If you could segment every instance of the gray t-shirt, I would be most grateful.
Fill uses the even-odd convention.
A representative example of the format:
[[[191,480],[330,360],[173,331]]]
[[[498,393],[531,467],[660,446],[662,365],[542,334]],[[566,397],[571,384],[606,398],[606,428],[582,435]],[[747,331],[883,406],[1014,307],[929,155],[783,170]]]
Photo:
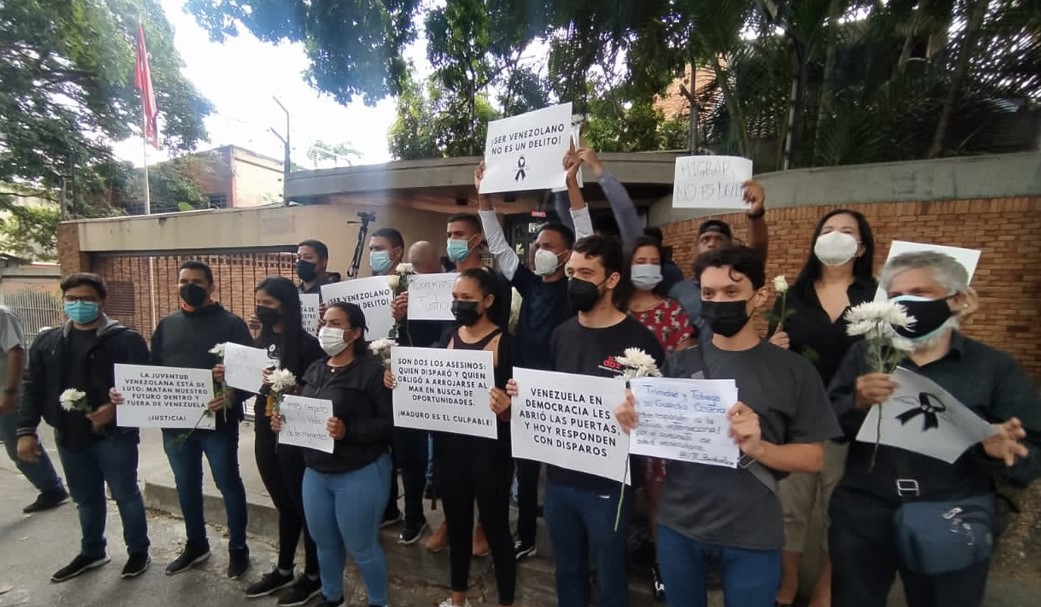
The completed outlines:
[[[749,549],[776,550],[783,546],[783,517],[778,497],[748,470],[676,461],[668,461],[664,490],[659,509],[659,523],[685,536],[707,543]],[[723,351],[708,343],[698,346],[708,368],[704,375],[705,379],[735,379],[738,390],[739,399],[758,413],[763,440],[774,444],[813,443],[840,436],[841,432],[818,373],[810,362],[798,355],[763,341],[752,349],[743,351]],[[662,370],[666,377],[689,378],[703,370],[694,351],[684,350],[670,357]]]
[[[9,351],[16,347],[24,347],[24,337],[21,322],[11,309],[4,305],[0,305],[0,391],[6,384],[6,376],[7,356]]]

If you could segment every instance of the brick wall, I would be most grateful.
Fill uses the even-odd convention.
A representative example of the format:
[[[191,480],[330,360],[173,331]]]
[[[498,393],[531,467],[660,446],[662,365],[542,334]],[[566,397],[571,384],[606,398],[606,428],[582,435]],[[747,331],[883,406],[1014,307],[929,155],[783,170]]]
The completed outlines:
[[[58,262],[63,277],[76,272],[91,272],[89,256],[80,250],[79,225],[72,223],[63,223],[58,226],[57,234]]]
[[[964,328],[967,334],[1011,354],[1035,380],[1041,379],[1041,357],[1036,352],[1041,339],[1041,197],[922,202],[881,203],[769,209],[767,215],[770,237],[767,279],[782,273],[792,282],[807,259],[813,228],[821,216],[835,208],[847,208],[863,213],[871,224],[876,240],[876,274],[880,272],[892,240],[934,243],[982,250],[980,263],[972,282],[980,295],[980,310]],[[666,244],[673,246],[675,262],[689,275],[697,250],[697,227],[707,216],[662,226]],[[735,238],[747,239],[746,221],[742,213],[719,216],[733,226]]]

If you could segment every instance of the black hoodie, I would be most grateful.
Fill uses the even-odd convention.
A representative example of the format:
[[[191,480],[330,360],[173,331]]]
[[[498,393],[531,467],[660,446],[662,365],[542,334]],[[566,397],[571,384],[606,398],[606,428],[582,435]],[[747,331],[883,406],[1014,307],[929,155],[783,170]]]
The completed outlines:
[[[86,354],[85,360],[72,360],[69,335],[74,330],[71,323],[46,331],[37,337],[30,351],[29,378],[21,405],[18,426],[18,436],[35,435],[41,418],[55,429],[59,445],[70,450],[81,449],[104,437],[117,432],[138,432],[136,428],[118,428],[110,424],[97,433],[82,412],[67,412],[60,405],[60,396],[65,389],[73,388],[84,391],[92,411],[109,401],[108,391],[114,384],[114,364],[147,364],[149,359],[147,344],[140,334],[107,317],[102,317],[102,323],[96,331],[96,340]],[[85,385],[71,385],[73,375],[83,378]],[[74,374],[71,365],[83,365]]]

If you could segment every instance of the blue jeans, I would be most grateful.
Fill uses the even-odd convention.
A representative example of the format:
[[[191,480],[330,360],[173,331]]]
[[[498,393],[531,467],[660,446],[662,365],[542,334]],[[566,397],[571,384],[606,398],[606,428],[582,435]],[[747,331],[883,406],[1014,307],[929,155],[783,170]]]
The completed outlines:
[[[773,607],[781,575],[781,551],[745,549],[704,543],[683,535],[663,525],[659,525],[657,547],[661,574],[667,590],[667,600],[669,607],[707,607],[707,574],[710,562],[714,560],[720,563],[724,592],[725,607]]]
[[[309,467],[305,472],[303,487],[304,506],[307,524],[317,546],[323,597],[331,601],[343,598],[343,576],[348,550],[357,565],[367,589],[369,605],[386,606],[388,601],[388,577],[386,559],[379,541],[379,526],[384,510],[392,472],[391,456],[385,453],[371,464],[353,471],[335,474],[320,473]]]
[[[545,492],[544,517],[549,530],[555,566],[558,607],[585,607],[590,604],[588,564],[591,556],[596,569],[598,602],[599,607],[625,607],[629,605],[626,553],[628,529],[633,496],[631,488],[626,488],[617,530],[615,524],[617,516],[620,485],[604,497],[593,491],[547,482]]]
[[[130,554],[147,552],[150,544],[148,537],[145,509],[137,481],[139,433],[135,431],[124,431],[110,438],[104,438],[81,450],[70,450],[58,445],[58,453],[66,474],[70,494],[77,507],[82,534],[80,554],[92,558],[102,558],[106,553],[106,505],[105,484],[107,483],[117,504],[123,528],[123,539]]]
[[[40,440],[40,454],[37,462],[33,463],[24,462],[19,459],[17,453],[17,426],[18,416],[15,410],[0,416],[0,439],[4,443],[7,453],[18,469],[41,494],[65,494],[65,489],[50,460]]]
[[[194,430],[182,444],[181,437],[190,431],[186,429],[163,430],[164,448],[173,472],[181,511],[184,518],[188,541],[195,545],[204,546],[208,544],[204,513],[202,456],[206,455],[214,481],[224,500],[229,534],[229,549],[236,549],[246,547],[247,507],[244,485],[239,472],[238,451],[239,428],[236,424],[218,431],[206,430]]]

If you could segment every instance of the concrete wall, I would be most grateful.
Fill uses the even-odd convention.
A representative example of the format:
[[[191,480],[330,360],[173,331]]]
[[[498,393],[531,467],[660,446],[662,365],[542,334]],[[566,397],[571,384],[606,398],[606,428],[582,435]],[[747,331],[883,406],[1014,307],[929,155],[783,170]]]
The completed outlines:
[[[251,207],[281,202],[283,167],[280,162],[253,153],[243,149],[232,148],[233,192],[235,196],[229,198],[229,206],[236,208]]]

